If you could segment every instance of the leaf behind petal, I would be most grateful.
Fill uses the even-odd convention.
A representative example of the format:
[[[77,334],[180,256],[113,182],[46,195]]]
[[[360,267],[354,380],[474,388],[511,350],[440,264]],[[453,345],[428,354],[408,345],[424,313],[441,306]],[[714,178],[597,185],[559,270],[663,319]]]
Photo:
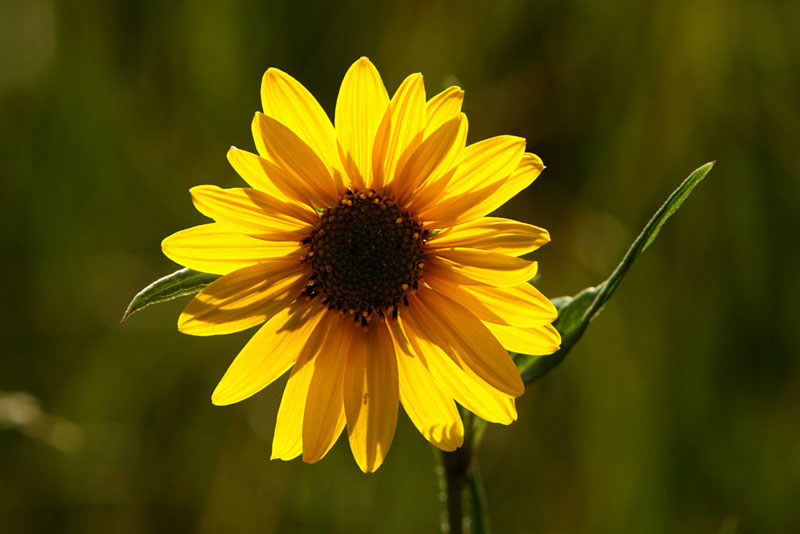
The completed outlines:
[[[669,197],[650,220],[628,250],[622,260],[610,276],[598,286],[585,289],[573,297],[562,297],[552,300],[559,311],[559,316],[553,324],[562,336],[561,349],[555,353],[547,356],[513,355],[525,384],[529,384],[543,376],[563,361],[567,354],[582,336],[591,321],[599,312],[612,295],[621,281],[640,254],[652,243],[667,219],[675,213],[697,185],[704,179],[716,162],[709,162],[692,172]]]
[[[194,294],[200,291],[220,276],[218,275],[208,274],[184,268],[157,280],[143,289],[132,299],[123,316],[121,323],[125,323],[134,313],[151,305],[171,300],[180,297]]]

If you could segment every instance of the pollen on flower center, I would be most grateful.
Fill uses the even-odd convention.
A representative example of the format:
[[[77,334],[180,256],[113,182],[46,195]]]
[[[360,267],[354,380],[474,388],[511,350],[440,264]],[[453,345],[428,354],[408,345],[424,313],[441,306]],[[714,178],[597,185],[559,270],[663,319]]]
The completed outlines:
[[[424,264],[424,246],[428,230],[422,230],[421,225],[400,209],[391,199],[382,197],[373,191],[365,192],[347,191],[337,205],[322,212],[318,224],[304,243],[310,244],[310,250],[303,260],[311,265],[313,272],[303,294],[312,298],[319,295],[330,309],[353,315],[355,321],[365,326],[375,315],[396,318],[399,306],[408,304],[408,294],[417,289],[420,272]]]

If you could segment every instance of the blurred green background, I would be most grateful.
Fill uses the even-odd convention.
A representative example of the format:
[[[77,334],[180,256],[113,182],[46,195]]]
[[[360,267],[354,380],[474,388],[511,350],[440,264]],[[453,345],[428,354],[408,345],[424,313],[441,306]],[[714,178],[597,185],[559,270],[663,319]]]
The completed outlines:
[[[0,531],[9,533],[258,532],[435,532],[440,514],[431,449],[402,414],[390,457],[376,475],[361,475],[344,440],[317,466],[267,460],[283,380],[247,402],[221,409],[210,404],[210,392],[250,333],[206,339],[179,335],[174,325],[185,300],[151,308],[119,326],[119,317],[136,290],[177,267],[160,254],[160,239],[204,219],[191,206],[187,189],[196,184],[240,185],[224,156],[230,144],[252,149],[249,124],[259,105],[260,76],[273,65],[295,75],[332,112],[341,78],[352,61],[365,54],[377,64],[391,93],[409,72],[422,71],[430,95],[455,82],[465,88],[471,141],[503,133],[521,135],[548,166],[541,178],[500,213],[549,228],[554,241],[539,252],[542,291],[555,298],[604,279],[651,214],[690,170],[714,158],[718,164],[642,258],[566,362],[522,397],[516,425],[491,427],[480,455],[495,532],[800,532],[800,374],[797,305],[800,300],[800,3],[791,1],[600,2],[591,0],[519,2],[323,3],[3,0],[0,4],[0,289],[0,391]]]

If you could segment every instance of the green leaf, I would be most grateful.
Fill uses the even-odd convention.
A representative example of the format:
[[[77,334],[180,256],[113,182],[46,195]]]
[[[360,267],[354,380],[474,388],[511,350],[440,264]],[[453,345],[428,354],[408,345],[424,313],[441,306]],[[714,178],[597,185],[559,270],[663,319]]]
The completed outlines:
[[[528,384],[540,378],[562,362],[571,348],[580,338],[588,325],[588,321],[584,321],[585,313],[600,292],[599,286],[587,288],[574,297],[559,297],[563,299],[560,306],[556,306],[559,310],[559,316],[553,324],[562,336],[561,349],[552,355],[538,356],[515,354],[514,359],[521,373],[524,382]]]
[[[716,162],[709,162],[694,171],[668,198],[646,225],[609,278],[599,285],[585,289],[573,297],[562,297],[553,300],[560,313],[554,325],[562,337],[561,349],[552,355],[544,356],[514,355],[516,363],[522,375],[523,381],[528,384],[542,377],[563,361],[567,354],[582,336],[591,321],[599,312],[612,295],[621,281],[637,258],[654,240],[666,220],[677,211],[699,182],[703,180]]]
[[[133,299],[128,306],[121,321],[123,324],[134,313],[150,305],[168,301],[180,297],[194,294],[200,291],[220,276],[216,275],[203,273],[184,268],[162,278],[152,283],[139,292]]]

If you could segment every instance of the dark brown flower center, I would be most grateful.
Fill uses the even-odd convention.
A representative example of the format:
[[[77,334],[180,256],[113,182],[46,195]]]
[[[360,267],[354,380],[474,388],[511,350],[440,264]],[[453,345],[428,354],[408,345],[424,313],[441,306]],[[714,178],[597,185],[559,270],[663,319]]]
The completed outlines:
[[[406,212],[401,211],[391,199],[379,196],[374,192],[346,192],[337,205],[322,212],[318,224],[304,243],[310,244],[310,250],[303,260],[311,265],[313,273],[303,294],[313,298],[319,295],[330,309],[353,315],[355,321],[365,326],[373,316],[396,317],[399,305],[408,305],[408,294],[417,289],[419,276],[424,260],[424,245],[428,232]]]

